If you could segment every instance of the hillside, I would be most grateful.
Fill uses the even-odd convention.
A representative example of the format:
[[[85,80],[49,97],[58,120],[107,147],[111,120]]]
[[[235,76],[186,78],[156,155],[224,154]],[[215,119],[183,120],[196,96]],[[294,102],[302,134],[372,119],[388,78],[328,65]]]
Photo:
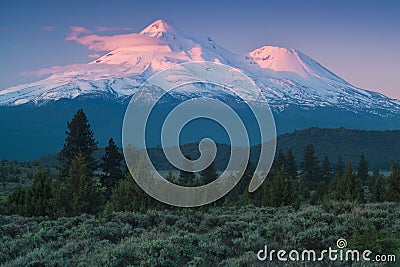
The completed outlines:
[[[390,160],[400,160],[400,130],[376,131],[358,130],[354,130],[342,128],[333,129],[317,128],[309,128],[304,130],[299,130],[292,133],[288,133],[278,136],[277,145],[277,152],[280,148],[286,153],[287,149],[292,148],[298,167],[300,163],[304,149],[309,144],[313,144],[317,156],[321,161],[324,156],[328,156],[332,164],[335,164],[341,155],[344,162],[351,162],[356,165],[359,160],[361,153],[364,153],[369,163],[370,170],[378,169],[381,170],[390,170]],[[158,169],[163,170],[170,169],[171,167],[164,157],[160,148],[149,149],[149,154],[155,165]],[[218,152],[216,160],[216,165],[218,169],[223,169],[230,154],[230,149],[229,145],[217,144]],[[181,148],[184,154],[188,154],[194,159],[199,156],[198,146],[196,143],[184,144]],[[47,165],[52,166],[57,165],[56,153],[46,156],[31,161],[43,165]],[[252,147],[251,161],[256,161],[255,147]],[[96,154],[99,159],[103,151],[101,148]]]
[[[360,155],[364,153],[370,165],[370,169],[376,168],[387,171],[390,167],[390,160],[400,160],[400,130],[378,131],[352,130],[342,128],[334,129],[308,128],[310,129],[298,131],[291,133],[280,135],[278,139],[278,147],[284,150],[292,148],[297,160],[300,160],[304,147],[308,144],[313,144],[317,156],[321,158],[326,155],[335,163],[341,155],[345,163],[351,161],[354,165],[359,161]]]
[[[368,162],[371,171],[377,169],[382,171],[390,169],[390,163],[392,159],[397,161],[400,160],[400,130],[380,131],[354,130],[342,128],[333,129],[317,128],[309,128],[304,130],[299,130],[292,133],[283,134],[278,136],[277,145],[277,151],[281,148],[285,154],[290,147],[292,149],[296,159],[297,167],[300,168],[300,164],[305,147],[310,144],[313,144],[317,156],[321,162],[324,156],[328,156],[332,165],[336,164],[340,156],[345,163],[352,163],[356,166],[362,153],[364,153]],[[230,153],[230,147],[227,145],[219,144],[216,162],[217,169],[222,169],[226,166]],[[161,149],[150,149],[149,154],[157,168],[161,169],[167,169],[170,167],[162,153]],[[199,158],[199,153],[196,143],[184,144],[181,148],[184,154],[188,154],[193,158]],[[257,146],[252,147],[251,161],[256,163],[257,157]]]

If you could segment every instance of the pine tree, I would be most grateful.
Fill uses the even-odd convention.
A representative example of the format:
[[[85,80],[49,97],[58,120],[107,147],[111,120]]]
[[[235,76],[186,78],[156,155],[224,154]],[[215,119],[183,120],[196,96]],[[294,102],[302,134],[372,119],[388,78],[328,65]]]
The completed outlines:
[[[170,171],[165,179],[170,182],[173,183],[175,183],[175,178],[171,171]]]
[[[72,161],[68,172],[68,176],[66,182],[66,193],[68,197],[68,203],[67,214],[74,216],[79,215],[83,213],[93,213],[97,212],[103,202],[98,191],[96,183],[92,176],[92,173],[86,163],[87,162],[84,157],[80,152],[77,157]]]
[[[329,160],[330,159],[326,156],[324,156],[324,159],[322,163],[322,171],[321,169],[322,178],[326,181],[330,181],[332,177],[331,168]]]
[[[158,207],[160,204],[147,194],[139,186],[129,172],[128,172],[123,180],[121,180],[117,186],[113,188],[109,203],[106,205],[111,207],[112,210],[117,211],[141,211],[143,212],[153,207]],[[145,160],[143,158],[139,158],[136,167],[132,171],[133,175],[139,179],[143,180],[141,184],[143,186],[148,187],[149,185],[145,183],[149,174],[148,167]]]
[[[66,190],[66,185],[64,181],[60,179],[56,179],[53,181],[52,192],[53,199],[52,203],[53,211],[52,216],[53,218],[64,217],[68,215],[67,212],[69,204],[69,200],[70,200]]]
[[[387,201],[394,202],[400,202],[400,164],[396,164],[393,160],[391,170],[392,170],[391,174],[388,178],[385,193],[385,197]]]
[[[351,163],[349,165],[346,171],[342,177],[338,184],[337,193],[337,198],[340,200],[354,201],[361,202],[363,201],[363,190],[361,182],[357,177],[355,173],[353,172]]]
[[[203,170],[200,171],[200,177],[203,183],[206,184],[210,183],[218,178],[218,176],[217,169],[216,171],[214,160],[210,165]]]
[[[224,198],[225,203],[226,205],[230,205],[238,203],[244,205],[249,204],[251,198],[248,191],[248,187],[253,176],[255,169],[254,165],[250,162],[247,163],[243,162],[242,164],[246,166],[243,175],[235,186]],[[253,193],[257,193],[258,191],[262,191],[261,188],[265,185],[263,184],[260,189]]]
[[[11,192],[8,196],[6,202],[4,206],[4,210],[5,214],[16,214],[25,215],[26,209],[25,211],[26,195],[26,191],[21,185],[17,185]]]
[[[374,169],[373,173],[372,175],[368,175],[368,177],[366,185],[370,194],[371,195],[370,200],[375,201],[374,193],[375,189],[375,187],[376,183],[380,176],[380,173],[378,169]],[[384,189],[383,192],[384,194]]]
[[[140,211],[146,209],[146,197],[148,197],[139,187],[134,180],[130,174],[128,173],[124,179],[120,181],[118,185],[114,188],[113,188],[109,203],[114,211]]]
[[[100,166],[102,169],[103,173],[100,178],[101,184],[106,187],[106,197],[108,198],[111,194],[111,190],[117,185],[119,181],[123,179],[124,173],[123,175],[122,167],[123,155],[119,152],[118,148],[114,142],[113,138],[109,138],[108,146],[105,149],[105,153],[101,159],[102,159]]]
[[[235,189],[230,192],[234,193],[231,195],[236,195],[237,198],[238,196],[239,204],[242,205],[246,205],[250,204],[257,205],[261,205],[263,195],[262,192],[262,188],[259,189],[261,190],[257,190],[254,192],[249,193],[249,186],[254,174],[255,170],[255,166],[250,162],[248,162],[245,169],[243,174],[242,177],[234,188]]]
[[[329,184],[329,190],[328,190],[331,197],[335,199],[339,199],[338,194],[339,183],[341,182],[341,178],[343,178],[337,173],[335,173],[333,178]]]
[[[319,171],[318,161],[315,155],[314,147],[313,147],[312,143],[305,148],[301,164],[303,182],[305,182],[311,190],[315,189],[318,181]]]
[[[277,154],[275,158],[274,159],[273,164],[271,170],[271,174],[273,175],[281,169],[282,165],[285,165],[285,157],[282,149],[279,149]]]
[[[292,148],[288,149],[286,157],[286,162],[285,166],[287,171],[288,176],[293,179],[295,179],[297,175],[297,169],[294,155],[292,149],[290,149]]]
[[[0,180],[2,184],[3,190],[7,189],[6,188],[7,175],[7,171],[5,167],[1,166],[0,167]]]
[[[336,176],[336,174],[340,177],[342,177],[344,173],[345,169],[345,165],[341,156],[340,156],[334,170],[335,174]]]
[[[273,179],[269,187],[268,194],[269,199],[268,203],[270,206],[277,207],[290,205],[294,203],[296,198],[293,182],[287,175],[287,174],[285,169],[283,165],[280,170],[275,174]]]
[[[313,205],[320,203],[329,196],[329,192],[328,187],[326,180],[322,180],[318,182],[316,189],[312,196],[310,200],[310,203]]]
[[[366,184],[368,180],[369,175],[368,174],[369,170],[368,169],[368,164],[366,159],[364,153],[362,153],[360,159],[360,160],[358,164],[358,169],[357,176],[360,181],[364,184]]]
[[[194,172],[182,170],[180,170],[179,178],[180,180],[180,184],[184,186],[191,186],[193,183],[196,177]],[[188,155],[184,155],[186,156],[184,157],[190,161],[191,159],[192,158]],[[188,169],[193,169],[192,165],[191,164],[185,167]]]
[[[52,186],[52,181],[50,177],[49,169],[42,168],[34,174],[33,180],[33,184],[28,188],[26,196],[26,204],[25,202],[26,210],[26,214],[29,216],[52,216],[53,213],[52,208],[53,201]]]
[[[87,118],[85,114],[82,109],[79,109],[71,121],[67,123],[68,130],[66,132],[65,144],[59,154],[59,158],[61,162],[63,162],[64,167],[63,170],[63,176],[66,176],[73,161],[79,153],[81,154],[85,160],[88,170],[92,173],[96,168],[96,163],[93,156],[93,152],[97,149],[97,143],[94,138],[94,134],[91,128]]]
[[[379,175],[375,182],[375,183],[371,191],[372,195],[372,200],[375,202],[383,202],[385,197],[385,181],[383,175]]]

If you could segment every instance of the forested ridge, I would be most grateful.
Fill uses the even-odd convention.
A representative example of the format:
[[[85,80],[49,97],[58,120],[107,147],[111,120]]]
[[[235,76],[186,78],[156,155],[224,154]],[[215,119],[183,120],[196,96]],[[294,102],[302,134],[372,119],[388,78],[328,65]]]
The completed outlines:
[[[304,143],[286,147],[279,146],[270,172],[260,188],[251,194],[247,190],[256,162],[250,160],[242,178],[232,191],[218,201],[204,207],[188,209],[171,207],[155,200],[142,191],[127,170],[120,150],[112,138],[99,156],[95,156],[98,146],[88,119],[83,110],[79,110],[67,125],[65,143],[58,154],[59,166],[50,168],[31,163],[19,164],[15,162],[2,161],[0,167],[4,195],[1,202],[2,238],[3,245],[0,249],[0,263],[20,266],[24,262],[51,265],[99,265],[122,266],[128,265],[153,266],[172,266],[183,265],[206,266],[219,264],[228,266],[249,265],[259,265],[254,253],[265,244],[287,248],[305,248],[322,249],[333,244],[340,237],[346,237],[353,247],[373,246],[375,253],[398,253],[400,236],[399,204],[400,200],[400,162],[394,158],[389,160],[390,172],[384,176],[377,167],[372,169],[367,151],[360,150],[356,160],[348,160],[341,154],[318,156],[318,143],[341,135],[349,137],[352,132],[366,143],[375,138],[377,133],[342,129],[328,130],[314,128],[294,133],[304,138]],[[166,180],[185,186],[199,186],[210,182],[218,177],[217,161],[199,173],[183,171],[167,173]],[[133,171],[146,168],[143,161],[138,158]],[[282,135],[280,140],[290,144],[290,135]],[[188,159],[197,156],[187,150],[183,150]],[[389,130],[385,135],[392,135],[395,140],[398,132]],[[306,144],[305,132],[314,141]],[[29,166],[35,171],[23,176]],[[343,138],[344,144],[336,147],[337,151],[346,144],[347,139]],[[301,156],[293,151],[302,147]],[[318,140],[314,135],[321,136],[321,131],[327,133]],[[141,153],[130,147],[132,153]],[[8,177],[15,177],[11,184]]]
[[[332,162],[337,161],[341,157],[344,162],[348,162],[357,163],[361,154],[364,154],[368,159],[370,170],[390,171],[391,167],[391,160],[400,161],[400,130],[373,131],[338,128],[334,129],[326,128],[309,128],[289,133],[279,135],[277,139],[277,150],[281,149],[286,152],[289,148],[292,150],[296,160],[300,161],[306,146],[312,143],[315,150],[315,155],[319,160],[323,160],[324,156],[328,156]],[[154,163],[158,169],[163,170],[170,169],[171,167],[164,155],[161,148],[150,148],[148,151]],[[223,144],[217,144],[218,152],[215,162],[217,169],[222,170],[228,161],[230,153],[230,146]],[[50,166],[57,166],[60,164],[56,154],[52,154],[47,156],[29,161],[29,163]],[[199,157],[198,143],[181,144],[181,150],[193,158]],[[101,148],[93,153],[95,158],[100,159],[104,152],[104,148]],[[252,148],[251,157],[254,162],[257,158],[257,145]]]

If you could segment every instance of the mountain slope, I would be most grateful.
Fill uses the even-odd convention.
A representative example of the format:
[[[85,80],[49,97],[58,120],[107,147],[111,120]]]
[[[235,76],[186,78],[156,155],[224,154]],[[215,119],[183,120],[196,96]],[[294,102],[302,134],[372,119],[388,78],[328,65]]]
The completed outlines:
[[[357,113],[364,112],[385,117],[400,114],[400,102],[389,98],[379,93],[356,88],[328,70],[309,57],[296,50],[270,46],[265,46],[243,55],[238,55],[228,51],[214,42],[211,38],[207,38],[199,40],[187,37],[178,30],[170,23],[158,19],[140,32],[127,35],[128,42],[122,43],[114,50],[87,64],[71,66],[42,80],[5,89],[0,91],[0,105],[7,106],[14,106],[29,103],[36,105],[43,105],[50,101],[56,101],[64,98],[73,99],[79,96],[99,97],[119,102],[129,98],[145,80],[155,73],[176,64],[194,61],[210,61],[223,63],[241,70],[256,82],[264,94],[273,110],[280,112],[291,106],[301,107],[307,109],[319,107],[333,107]],[[196,91],[196,87],[192,87],[191,91]]]
[[[311,127],[337,128],[342,127],[353,129],[377,130],[400,129],[400,102],[378,93],[356,88],[322,66],[316,61],[296,50],[278,47],[265,46],[245,54],[234,54],[215,43],[211,38],[197,39],[188,37],[180,32],[170,23],[160,20],[151,24],[139,33],[133,33],[121,36],[124,42],[116,44],[116,48],[89,63],[62,67],[55,73],[44,79],[28,84],[20,85],[0,90],[0,158],[26,160],[39,157],[61,149],[65,136],[66,124],[79,108],[83,108],[90,121],[100,145],[105,145],[111,136],[120,143],[123,117],[130,98],[147,78],[159,71],[180,63],[196,61],[209,61],[218,62],[232,66],[244,72],[259,86],[273,111],[278,134]],[[216,89],[211,86],[196,84],[177,88],[167,100],[176,103],[191,97],[204,96],[214,97],[229,103],[236,103],[236,97],[223,88]],[[181,139],[182,143],[196,142],[210,133],[215,133],[215,142],[228,143],[224,134],[205,127],[190,130]],[[257,134],[252,127],[249,131],[250,136]],[[246,112],[241,111],[241,115],[248,119]],[[160,144],[155,142],[148,144],[155,147]],[[257,144],[257,140],[251,144]]]

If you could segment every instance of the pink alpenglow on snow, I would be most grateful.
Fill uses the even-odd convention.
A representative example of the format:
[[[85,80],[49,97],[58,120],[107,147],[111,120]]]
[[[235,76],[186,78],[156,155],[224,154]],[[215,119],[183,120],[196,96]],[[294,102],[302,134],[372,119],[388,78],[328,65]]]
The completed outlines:
[[[385,109],[400,113],[400,103],[377,93],[355,87],[333,73],[308,56],[296,50],[273,46],[264,46],[248,53],[238,54],[228,51],[208,37],[202,38],[194,38],[188,37],[175,28],[172,23],[161,20],[157,20],[138,33],[130,33],[106,36],[98,34],[86,28],[76,26],[70,28],[71,32],[66,39],[85,46],[96,53],[91,54],[92,61],[85,64],[75,64],[64,66],[56,66],[36,71],[40,75],[48,75],[48,77],[31,83],[14,86],[0,91],[0,105],[17,105],[30,102],[38,104],[42,102],[64,98],[74,98],[81,95],[102,95],[109,94],[116,98],[131,97],[145,80],[157,72],[180,63],[196,61],[210,61],[225,64],[242,71],[252,79],[262,91],[271,106],[279,110],[284,110],[290,105],[300,105],[308,107],[325,106],[341,107],[349,110],[366,109],[376,113],[372,108]],[[109,31],[105,28],[100,30]]]

